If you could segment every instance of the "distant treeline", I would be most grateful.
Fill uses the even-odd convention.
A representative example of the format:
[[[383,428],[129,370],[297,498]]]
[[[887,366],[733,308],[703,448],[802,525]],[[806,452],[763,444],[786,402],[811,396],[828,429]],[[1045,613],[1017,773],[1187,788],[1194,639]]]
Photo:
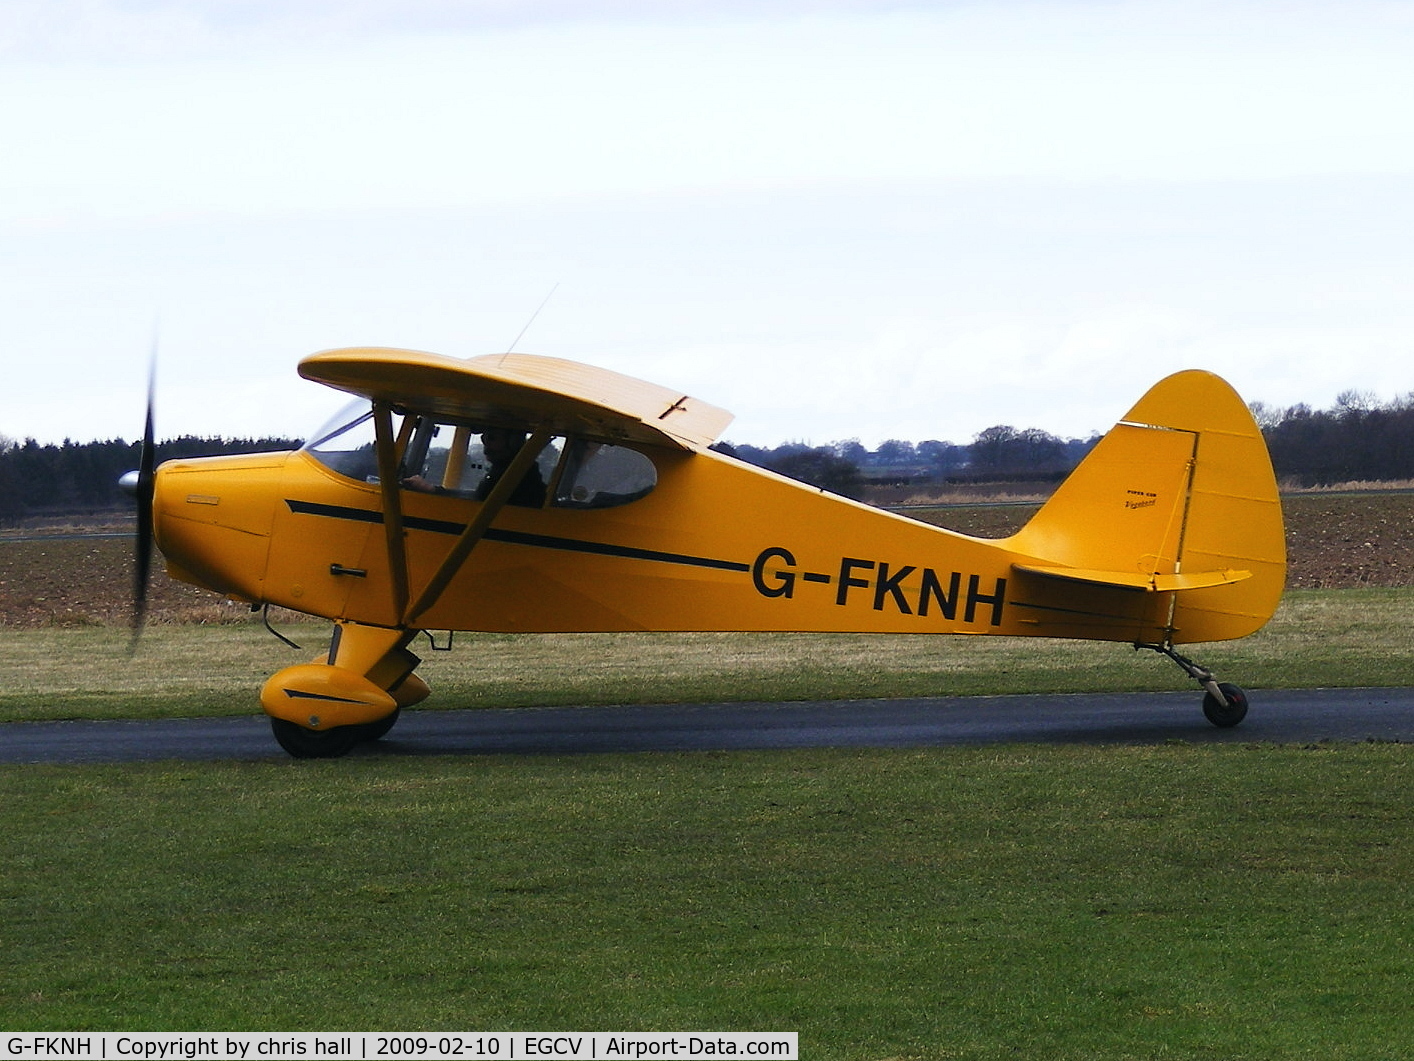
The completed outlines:
[[[933,440],[916,443],[890,439],[871,452],[855,438],[815,447],[793,442],[769,449],[748,445],[722,446],[743,459],[844,495],[859,498],[869,485],[985,482],[990,481],[1059,481],[1083,459],[1100,437],[1064,440],[1041,430],[998,425],[982,431],[967,446]],[[1362,392],[1349,391],[1340,395],[1331,409],[1315,410],[1304,404],[1278,409],[1256,401],[1251,407],[1267,441],[1279,481],[1308,486],[1357,481],[1414,480],[1414,392],[1385,404]]]
[[[12,521],[33,514],[76,512],[123,507],[132,503],[116,484],[123,473],[138,468],[141,444],[116,439],[83,443],[41,444],[30,438],[21,444],[0,438],[0,521]],[[297,440],[274,438],[250,439],[201,438],[186,436],[157,444],[156,460],[292,449],[302,444]]]
[[[719,448],[749,462],[849,497],[860,498],[868,486],[927,484],[1008,480],[1058,481],[1086,455],[1099,438],[1063,440],[1038,429],[1020,430],[1003,424],[981,431],[969,445],[933,440],[918,443],[891,438],[870,451],[856,438],[813,447],[803,443],[788,443],[770,449],[744,444],[723,444]]]
[[[1316,411],[1303,403],[1280,410],[1255,401],[1250,408],[1264,432],[1279,479],[1307,486],[1357,481],[1388,481],[1414,478],[1414,392],[1387,403],[1380,403],[1371,394],[1355,391],[1342,392],[1331,409]]]
[[[772,448],[722,442],[717,448],[744,460],[846,496],[861,497],[869,485],[926,484],[998,481],[1059,481],[1090,451],[1099,437],[1065,440],[1040,430],[997,425],[981,432],[968,444],[890,439],[871,451],[854,438],[819,446],[791,442]],[[1313,410],[1304,404],[1281,409],[1254,402],[1251,408],[1266,437],[1279,479],[1307,486],[1346,482],[1414,479],[1414,393],[1384,404],[1361,392],[1342,393],[1330,410]],[[139,464],[139,444],[116,440],[61,444],[15,443],[0,437],[0,522],[36,514],[120,508],[130,503],[117,487],[118,477]],[[158,444],[157,459],[294,449],[301,442],[283,438],[233,439],[184,437]]]

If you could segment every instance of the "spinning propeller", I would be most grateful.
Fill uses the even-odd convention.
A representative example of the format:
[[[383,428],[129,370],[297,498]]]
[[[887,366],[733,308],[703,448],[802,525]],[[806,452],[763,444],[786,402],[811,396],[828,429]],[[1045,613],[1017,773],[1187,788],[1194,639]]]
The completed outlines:
[[[145,623],[153,541],[153,510],[155,463],[154,414],[155,355],[149,369],[145,422],[138,469],[124,474],[118,484],[135,499],[137,504],[137,522],[135,540],[133,597],[130,651],[134,651]]]

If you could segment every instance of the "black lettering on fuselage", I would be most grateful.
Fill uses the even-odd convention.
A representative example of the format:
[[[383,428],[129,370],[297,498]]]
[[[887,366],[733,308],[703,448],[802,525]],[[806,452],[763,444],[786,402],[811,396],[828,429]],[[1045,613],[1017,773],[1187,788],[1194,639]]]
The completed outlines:
[[[918,602],[917,613],[920,617],[929,615],[930,600],[936,600],[945,619],[955,620],[959,595],[961,574],[955,571],[951,573],[947,592],[944,594],[935,572],[930,568],[924,568]]]
[[[872,569],[876,566],[874,561],[846,557],[841,560],[838,588],[836,596],[836,604],[842,606],[847,603],[848,590],[852,587],[867,588],[870,584],[870,580],[853,577],[851,573],[856,567],[867,570]]]
[[[974,574],[969,576],[966,606],[964,616],[964,622],[971,623],[975,621],[976,604],[991,604],[992,608],[990,626],[1001,626],[1003,606],[1005,598],[1006,578],[997,578],[994,593],[989,596],[982,595],[979,591],[980,576]]]
[[[891,597],[898,610],[904,614],[913,614],[904,596],[900,583],[916,569],[912,566],[906,566],[891,575],[889,563],[882,561],[879,565],[879,576],[875,588],[873,608],[877,611],[883,611],[886,596]]]
[[[795,583],[795,573],[789,570],[776,570],[769,573],[772,580],[768,584],[766,566],[769,561],[775,559],[793,568],[796,562],[792,554],[786,549],[779,547],[772,547],[764,550],[758,555],[751,569],[753,582],[758,592],[767,597],[792,597]]]
[[[955,621],[961,602],[963,606],[963,622],[970,624],[978,622],[979,606],[990,606],[984,620],[994,627],[1001,626],[1004,613],[1007,578],[997,577],[990,592],[983,592],[981,575],[968,574],[965,596],[962,591],[962,572],[951,571],[945,583],[934,569],[905,564],[896,568],[889,562],[852,557],[841,557],[837,576],[812,571],[798,572],[794,555],[785,547],[768,547],[757,556],[750,569],[755,590],[765,597],[792,599],[799,582],[818,584],[836,583],[835,604],[844,607],[851,602],[851,589],[872,590],[872,609],[885,612],[890,606],[900,614],[927,617],[936,610],[942,619]],[[920,580],[916,596],[905,584],[917,571]]]

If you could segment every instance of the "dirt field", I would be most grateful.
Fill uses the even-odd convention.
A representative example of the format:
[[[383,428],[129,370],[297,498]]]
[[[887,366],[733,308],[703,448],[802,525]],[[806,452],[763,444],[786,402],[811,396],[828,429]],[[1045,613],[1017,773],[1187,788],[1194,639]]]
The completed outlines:
[[[0,626],[44,627],[126,623],[131,613],[132,545],[121,522],[103,524],[39,526],[7,531],[0,538]],[[1335,588],[1414,585],[1414,492],[1295,494],[1284,499],[1290,565],[1287,585],[1294,588]],[[222,622],[246,618],[248,610],[166,577],[160,561],[154,565],[148,620],[159,622]],[[1035,504],[954,506],[912,513],[918,517],[968,534],[995,537],[1013,532],[1035,509]],[[107,537],[74,537],[75,532],[107,532]],[[22,533],[52,535],[41,539],[16,537]]]
[[[1414,585],[1414,491],[1374,491],[1357,493],[1303,493],[1283,497],[1288,554],[1288,586],[1292,588],[1340,588]],[[1036,504],[1015,504],[1004,506],[981,505],[915,512],[919,518],[966,533],[987,537],[1003,537],[1021,527],[1035,510]]]

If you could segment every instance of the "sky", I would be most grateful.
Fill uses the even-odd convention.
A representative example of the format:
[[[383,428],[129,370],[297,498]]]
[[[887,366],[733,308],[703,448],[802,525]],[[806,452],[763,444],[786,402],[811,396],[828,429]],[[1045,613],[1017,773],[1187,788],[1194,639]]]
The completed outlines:
[[[382,344],[466,357],[514,349],[582,361],[672,386],[737,414],[725,437],[736,442],[933,439],[961,442],[998,423],[1080,438],[1108,427],[1158,378],[1184,368],[1209,368],[1266,406],[1327,406],[1351,389],[1388,401],[1414,390],[1414,1],[1024,0],[4,0],[0,15],[0,437],[48,442],[136,436],[141,431],[148,361],[156,351],[158,435],[304,436],[344,400],[295,374],[299,358],[325,348]]]

